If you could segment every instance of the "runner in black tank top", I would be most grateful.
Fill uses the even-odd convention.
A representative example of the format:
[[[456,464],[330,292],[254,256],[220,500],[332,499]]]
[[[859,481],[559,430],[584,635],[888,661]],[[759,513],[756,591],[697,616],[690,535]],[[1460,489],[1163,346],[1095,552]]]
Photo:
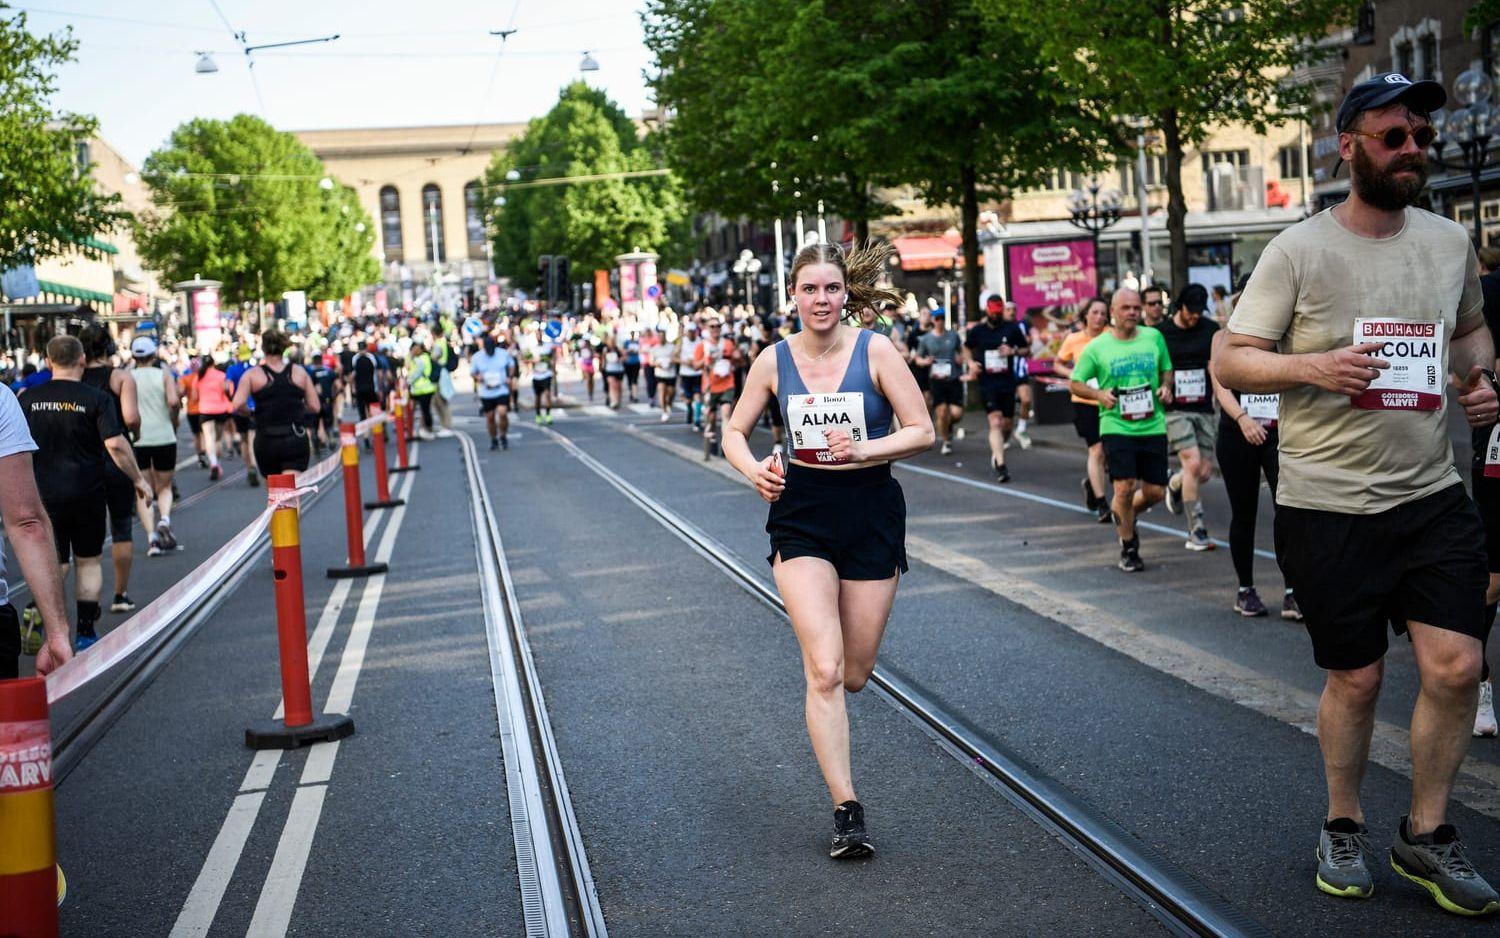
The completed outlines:
[[[273,330],[262,334],[263,363],[247,372],[234,392],[233,405],[236,410],[245,406],[249,398],[254,398],[257,430],[254,447],[256,463],[266,475],[307,470],[310,458],[310,438],[306,426],[308,416],[319,413],[321,405],[316,388],[306,370],[282,358],[290,343],[284,333]]]
[[[111,613],[128,613],[137,608],[128,592],[133,562],[133,522],[136,509],[136,492],[132,482],[112,461],[106,461],[104,481],[109,520],[112,566],[114,577],[114,597],[110,605]],[[134,377],[122,369],[117,372],[110,359],[116,352],[115,343],[104,328],[95,322],[82,328],[79,336],[87,361],[81,381],[108,394],[112,400],[116,421],[132,442],[139,429],[139,414],[136,404]]]

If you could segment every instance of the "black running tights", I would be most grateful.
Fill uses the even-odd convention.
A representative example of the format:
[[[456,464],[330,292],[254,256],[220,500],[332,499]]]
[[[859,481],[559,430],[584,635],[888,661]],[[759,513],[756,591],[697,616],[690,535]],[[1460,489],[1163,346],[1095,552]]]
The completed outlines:
[[[1216,453],[1231,508],[1229,535],[1231,557],[1241,589],[1253,586],[1254,543],[1261,477],[1264,473],[1274,495],[1278,477],[1277,435],[1273,430],[1259,447],[1248,443],[1237,426],[1221,423],[1216,449]]]

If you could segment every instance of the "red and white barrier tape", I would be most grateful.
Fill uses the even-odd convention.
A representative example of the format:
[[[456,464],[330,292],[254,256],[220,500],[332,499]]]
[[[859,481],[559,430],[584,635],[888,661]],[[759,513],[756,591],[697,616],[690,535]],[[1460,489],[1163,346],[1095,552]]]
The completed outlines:
[[[336,453],[304,471],[296,473],[296,488],[268,491],[268,506],[253,522],[235,535],[204,562],[131,617],[104,636],[85,653],[77,655],[47,676],[48,704],[53,704],[118,664],[194,607],[206,593],[230,575],[267,532],[268,522],[276,507],[290,503],[295,507],[303,496],[316,491],[318,483],[340,471],[340,455]],[[360,423],[363,433],[381,417],[376,417]]]

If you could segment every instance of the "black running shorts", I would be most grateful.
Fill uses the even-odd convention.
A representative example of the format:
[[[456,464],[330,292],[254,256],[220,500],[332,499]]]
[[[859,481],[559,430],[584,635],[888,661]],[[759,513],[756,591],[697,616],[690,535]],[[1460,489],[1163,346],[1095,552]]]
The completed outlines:
[[[1312,640],[1315,662],[1326,670],[1353,670],[1380,661],[1388,647],[1387,626],[1401,635],[1411,620],[1479,638],[1485,633],[1485,593],[1488,581],[1483,544],[1484,531],[1477,511],[1460,483],[1449,488],[1380,513],[1359,515],[1281,506],[1275,512],[1275,550],[1288,586],[1294,589]]]
[[[1485,529],[1485,543],[1489,573],[1500,573],[1500,478],[1488,478],[1484,476],[1482,463],[1475,463],[1471,476],[1473,497]]]
[[[1101,435],[1108,474],[1112,480],[1135,480],[1154,485],[1166,485],[1170,474],[1166,434],[1139,436],[1112,433]]]
[[[1098,404],[1093,402],[1083,403],[1071,401],[1073,422],[1077,434],[1088,447],[1100,442],[1100,417]]]
[[[770,506],[766,529],[770,537],[769,564],[807,556],[822,558],[833,565],[842,580],[886,580],[909,569],[904,545],[906,508],[901,487],[892,475],[889,463],[853,470],[816,469],[788,463],[786,485],[781,498]]]
[[[88,558],[101,556],[105,536],[107,511],[104,493],[99,491],[85,496],[72,498],[57,504],[46,504],[45,507],[53,528],[55,546],[59,564],[66,564],[76,557]]]
[[[186,417],[190,430],[195,435],[201,431],[202,423],[202,416],[199,414],[187,414]]]
[[[130,543],[132,539],[132,527],[136,506],[136,494],[133,482],[112,461],[107,459],[105,475],[105,495],[109,520],[110,536],[115,543]]]
[[[509,408],[510,404],[510,396],[507,394],[491,398],[481,398],[480,400],[482,413],[487,414],[501,407]]]
[[[153,469],[159,472],[166,472],[175,470],[177,448],[175,443],[154,446],[136,446],[134,449],[137,465],[142,470]]]
[[[233,421],[236,428],[242,435],[255,430],[255,424],[253,415],[237,414],[233,414]]]
[[[281,473],[307,470],[310,461],[309,438],[306,429],[299,424],[290,428],[278,427],[273,430],[263,430],[256,434],[253,448],[256,466],[263,475],[269,476]]]
[[[678,380],[681,394],[685,397],[689,398],[702,393],[702,375],[680,375]]]
[[[962,381],[955,379],[933,379],[929,381],[933,405],[949,405],[964,406],[964,386]]]
[[[1014,387],[988,386],[981,384],[981,388],[986,414],[1000,412],[1004,418],[1013,418],[1016,410],[1016,393]]]

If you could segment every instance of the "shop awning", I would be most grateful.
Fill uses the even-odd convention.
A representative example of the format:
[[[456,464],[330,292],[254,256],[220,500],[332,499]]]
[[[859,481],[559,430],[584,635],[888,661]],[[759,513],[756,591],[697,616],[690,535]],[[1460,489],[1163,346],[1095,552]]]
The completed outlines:
[[[958,235],[929,236],[911,235],[894,238],[892,242],[898,253],[902,271],[914,271],[955,268],[962,263],[962,241]],[[981,253],[980,259],[981,265],[984,259]]]
[[[112,294],[73,286],[46,280],[38,280],[38,287],[42,293],[60,296],[87,301],[109,303],[113,305],[114,298]]]

